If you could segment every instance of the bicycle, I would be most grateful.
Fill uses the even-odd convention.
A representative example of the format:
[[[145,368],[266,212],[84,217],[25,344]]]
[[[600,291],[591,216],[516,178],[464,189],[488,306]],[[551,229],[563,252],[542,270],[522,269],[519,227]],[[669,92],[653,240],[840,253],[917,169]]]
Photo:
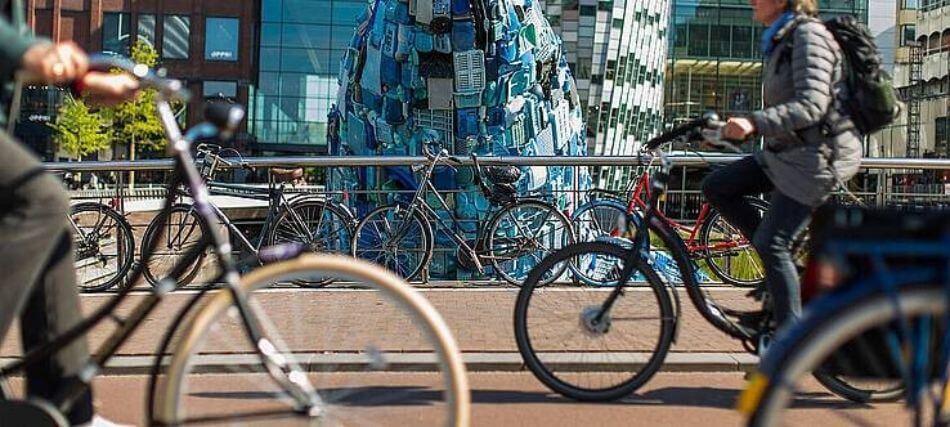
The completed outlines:
[[[145,415],[149,425],[222,424],[256,423],[276,419],[304,424],[342,422],[336,417],[355,416],[357,421],[343,419],[342,423],[420,421],[419,391],[426,392],[424,411],[439,411],[437,419],[445,425],[467,427],[469,419],[469,398],[465,373],[458,348],[442,318],[424,298],[396,276],[366,262],[337,255],[307,253],[301,244],[287,244],[261,250],[259,255],[270,263],[241,278],[225,236],[212,226],[199,242],[123,319],[115,310],[132,293],[128,286],[75,328],[24,355],[21,359],[0,368],[0,420],[15,425],[67,426],[61,413],[67,412],[91,381],[171,290],[176,289],[177,279],[209,246],[222,269],[218,275],[226,287],[211,293],[211,285],[203,287],[178,312],[159,345],[150,371]],[[367,305],[385,314],[388,322],[397,321],[401,329],[398,344],[380,332],[376,321],[365,332],[378,335],[360,352],[342,351],[341,337],[332,336],[327,346],[316,341],[312,331],[333,332],[339,327],[304,325],[301,331],[277,331],[283,325],[268,315],[276,313],[295,314],[295,302],[311,306],[319,299],[342,293],[317,290],[295,289],[289,294],[262,290],[273,282],[313,276],[349,278],[376,292],[353,294],[370,297]],[[91,57],[91,68],[102,70],[118,68],[138,77],[142,87],[156,89],[156,107],[176,163],[169,189],[184,183],[194,198],[195,210],[205,225],[217,220],[208,201],[208,192],[192,160],[188,145],[197,138],[228,137],[243,117],[243,110],[231,104],[208,104],[207,121],[182,134],[169,101],[187,99],[181,82],[160,77],[146,67],[115,57]],[[117,325],[89,362],[52,402],[15,399],[6,383],[9,378],[59,350],[108,318]],[[407,349],[422,351],[429,364],[437,369],[438,380],[396,378],[396,383],[407,383],[404,389],[383,386],[381,393],[366,385],[377,379],[389,383],[394,379],[383,371],[405,356]],[[395,403],[399,411],[381,410],[379,398],[408,398]],[[162,209],[167,212],[174,205],[175,191],[168,191]],[[332,306],[316,311],[320,318],[329,319]],[[137,265],[131,277],[140,278],[144,265]],[[292,316],[292,321],[313,320],[314,316]],[[376,407],[374,411],[361,410],[360,405]],[[148,259],[155,247],[149,247],[144,255]],[[231,331],[236,337],[219,338]],[[319,390],[314,383],[318,381],[325,383]],[[327,371],[341,366],[340,372]]]
[[[765,274],[761,261],[751,243],[740,231],[731,225],[707,202],[703,202],[697,217],[690,223],[677,221],[668,217],[662,209],[655,213],[668,227],[685,236],[684,241],[687,253],[692,260],[705,262],[714,275],[726,283],[738,286],[749,287],[761,284],[764,280]],[[591,191],[590,195],[605,194],[606,198],[593,199],[579,207],[571,217],[576,229],[575,234],[582,236],[581,241],[593,241],[604,236],[629,236],[630,232],[635,231],[650,198],[649,184],[651,180],[649,169],[654,167],[655,156],[627,190],[621,193],[597,189]],[[768,209],[768,203],[761,199],[748,196],[749,204],[763,215]],[[621,198],[621,194],[629,194],[626,204]],[[578,279],[585,280],[586,276],[580,275]]]
[[[266,201],[268,205],[262,228],[254,242],[214,203],[209,204],[218,220],[213,225],[226,229],[240,249],[256,257],[262,247],[291,242],[303,244],[312,252],[347,253],[356,220],[348,208],[328,198],[319,198],[309,193],[287,198],[286,186],[300,179],[304,172],[299,168],[276,168],[269,170],[270,178],[267,189],[239,184],[230,184],[213,181],[219,166],[233,167],[238,166],[252,170],[235,150],[212,144],[200,144],[197,149],[199,170],[212,194],[232,196],[252,200]],[[145,278],[153,286],[170,271],[191,247],[198,243],[210,225],[202,223],[193,204],[177,203],[169,212],[156,215],[145,230],[141,244],[143,249],[150,246],[153,240],[158,240],[162,250],[146,264]],[[206,253],[202,254],[181,277],[179,286],[184,286],[193,281],[202,269]],[[323,280],[294,282],[298,287],[322,287],[334,282],[328,278]],[[237,160],[229,160],[220,154],[230,150],[237,156]],[[189,192],[177,190],[180,197],[190,197]],[[250,265],[261,265],[260,259],[249,261]]]
[[[81,202],[71,205],[68,221],[72,230],[72,237],[75,254],[74,266],[76,271],[77,284],[82,292],[95,292],[108,290],[123,281],[131,268],[134,260],[134,239],[130,225],[123,215],[108,205],[95,202]]]
[[[809,263],[809,274],[803,296],[817,289],[830,289],[811,303],[798,323],[778,337],[738,400],[738,409],[745,415],[749,426],[768,426],[790,423],[786,409],[795,399],[795,392],[809,372],[821,370],[889,384],[906,397],[907,416],[917,425],[948,425],[950,421],[950,396],[948,362],[950,338],[950,269],[950,215],[946,212],[873,210],[850,207],[825,208],[816,218],[816,250]],[[865,411],[867,416],[848,412],[846,421],[869,424],[879,421],[877,413]]]
[[[551,203],[535,195],[517,196],[513,184],[520,176],[520,170],[513,167],[496,167],[483,171],[476,154],[471,156],[475,184],[493,208],[486,222],[481,222],[474,243],[455,230],[464,229],[441,193],[432,182],[433,171],[443,160],[455,165],[461,165],[463,161],[440,148],[435,154],[425,145],[423,151],[429,162],[416,170],[421,172],[422,180],[409,203],[396,203],[380,207],[368,213],[355,228],[352,255],[379,263],[409,280],[416,278],[433,256],[434,238],[433,223],[437,224],[458,246],[457,264],[483,274],[486,263],[490,263],[496,275],[511,284],[520,286],[528,271],[548,253],[574,242],[574,234],[568,218]],[[432,195],[444,212],[449,212],[448,221],[426,202]]]
[[[518,295],[514,316],[515,336],[519,350],[527,366],[540,381],[558,393],[578,400],[595,401],[613,400],[628,395],[648,381],[662,365],[676,334],[681,305],[672,279],[655,266],[662,260],[669,259],[675,266],[692,305],[715,327],[741,341],[749,352],[755,354],[772,334],[768,294],[763,292],[757,307],[727,308],[698,283],[685,243],[671,226],[659,216],[658,201],[666,189],[672,163],[660,147],[665,143],[711,139],[702,132],[717,130],[720,123],[716,114],[708,113],[649,140],[644,147],[661,166],[651,181],[647,207],[630,240],[612,237],[569,245],[547,257],[530,273]],[[575,281],[595,281],[598,286],[580,286],[550,289],[545,278],[555,273],[561,278],[567,265]],[[582,360],[615,361],[617,368],[609,372],[590,373]],[[822,380],[835,386],[834,391],[857,389],[837,376],[823,376]],[[601,385],[578,385],[586,374]],[[620,321],[637,324],[621,331],[613,324]],[[568,337],[564,332],[580,326],[579,337]],[[593,343],[600,347],[595,354],[586,354]],[[732,145],[713,136],[719,145]],[[559,321],[537,324],[552,317]],[[544,342],[548,337],[558,337],[553,342]],[[584,351],[570,351],[583,345]],[[628,293],[635,293],[634,297],[622,298]],[[875,399],[889,396],[871,395]],[[589,280],[577,279],[582,274]]]

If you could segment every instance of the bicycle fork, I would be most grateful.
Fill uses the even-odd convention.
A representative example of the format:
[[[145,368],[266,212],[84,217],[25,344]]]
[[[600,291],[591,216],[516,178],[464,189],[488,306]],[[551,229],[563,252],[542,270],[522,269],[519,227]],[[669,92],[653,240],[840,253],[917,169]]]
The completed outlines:
[[[243,323],[246,334],[271,379],[289,395],[295,402],[295,410],[310,416],[320,416],[323,402],[303,371],[284,356],[280,352],[271,340],[262,333],[261,326],[251,313],[248,301],[244,294],[238,290],[238,276],[236,272],[231,272],[226,275],[227,285]]]

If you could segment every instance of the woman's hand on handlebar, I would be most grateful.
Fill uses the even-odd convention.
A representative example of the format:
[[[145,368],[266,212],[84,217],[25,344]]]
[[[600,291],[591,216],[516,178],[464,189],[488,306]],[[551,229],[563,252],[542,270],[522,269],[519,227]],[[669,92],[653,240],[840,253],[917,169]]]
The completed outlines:
[[[87,55],[78,45],[71,41],[52,44],[48,43],[37,43],[27,49],[22,58],[20,68],[27,73],[27,82],[57,85],[67,84],[86,74],[89,66],[89,59]]]
[[[732,117],[727,120],[721,130],[722,138],[731,141],[744,141],[753,135],[756,129],[752,121],[746,118],[740,117]]]

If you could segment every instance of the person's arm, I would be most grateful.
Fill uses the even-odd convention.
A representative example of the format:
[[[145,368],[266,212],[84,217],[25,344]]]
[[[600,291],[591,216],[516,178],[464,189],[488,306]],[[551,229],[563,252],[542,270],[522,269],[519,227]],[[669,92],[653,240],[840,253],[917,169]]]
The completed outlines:
[[[4,19],[0,19],[0,81],[8,81],[12,80],[14,72],[20,68],[25,53],[33,46],[40,43],[49,43],[49,41],[42,38],[37,38],[31,35],[25,35],[20,33],[14,25]]]
[[[807,22],[800,25],[794,33],[791,63],[795,96],[790,101],[752,113],[750,117],[758,134],[768,137],[808,128],[820,122],[832,104],[833,94],[832,79],[836,60],[831,41],[831,35],[820,22]]]

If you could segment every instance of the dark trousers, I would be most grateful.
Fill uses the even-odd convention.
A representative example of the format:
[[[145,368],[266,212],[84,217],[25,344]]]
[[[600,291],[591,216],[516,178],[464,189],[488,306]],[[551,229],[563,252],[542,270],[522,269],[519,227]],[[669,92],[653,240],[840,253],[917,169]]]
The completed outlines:
[[[78,323],[81,318],[73,261],[72,241],[68,224],[68,198],[60,182],[53,176],[43,171],[39,160],[18,143],[0,132],[0,340],[7,333],[16,315],[20,315],[22,342],[26,352],[51,340]],[[84,337],[75,341],[57,353],[40,361],[26,370],[27,395],[47,399],[53,398],[67,380],[76,375],[88,359],[87,345]],[[93,411],[91,394],[88,390],[66,416],[73,425],[91,421]]]
[[[755,159],[750,156],[711,173],[703,182],[703,192],[708,201],[716,208],[729,223],[735,226],[752,242],[764,265],[766,276],[766,285],[773,301],[775,321],[780,326],[789,319],[799,317],[801,310],[801,302],[799,277],[792,258],[791,247],[796,238],[805,228],[810,220],[812,208],[789,197],[778,191]],[[770,192],[770,207],[763,217],[758,212],[744,197]]]

